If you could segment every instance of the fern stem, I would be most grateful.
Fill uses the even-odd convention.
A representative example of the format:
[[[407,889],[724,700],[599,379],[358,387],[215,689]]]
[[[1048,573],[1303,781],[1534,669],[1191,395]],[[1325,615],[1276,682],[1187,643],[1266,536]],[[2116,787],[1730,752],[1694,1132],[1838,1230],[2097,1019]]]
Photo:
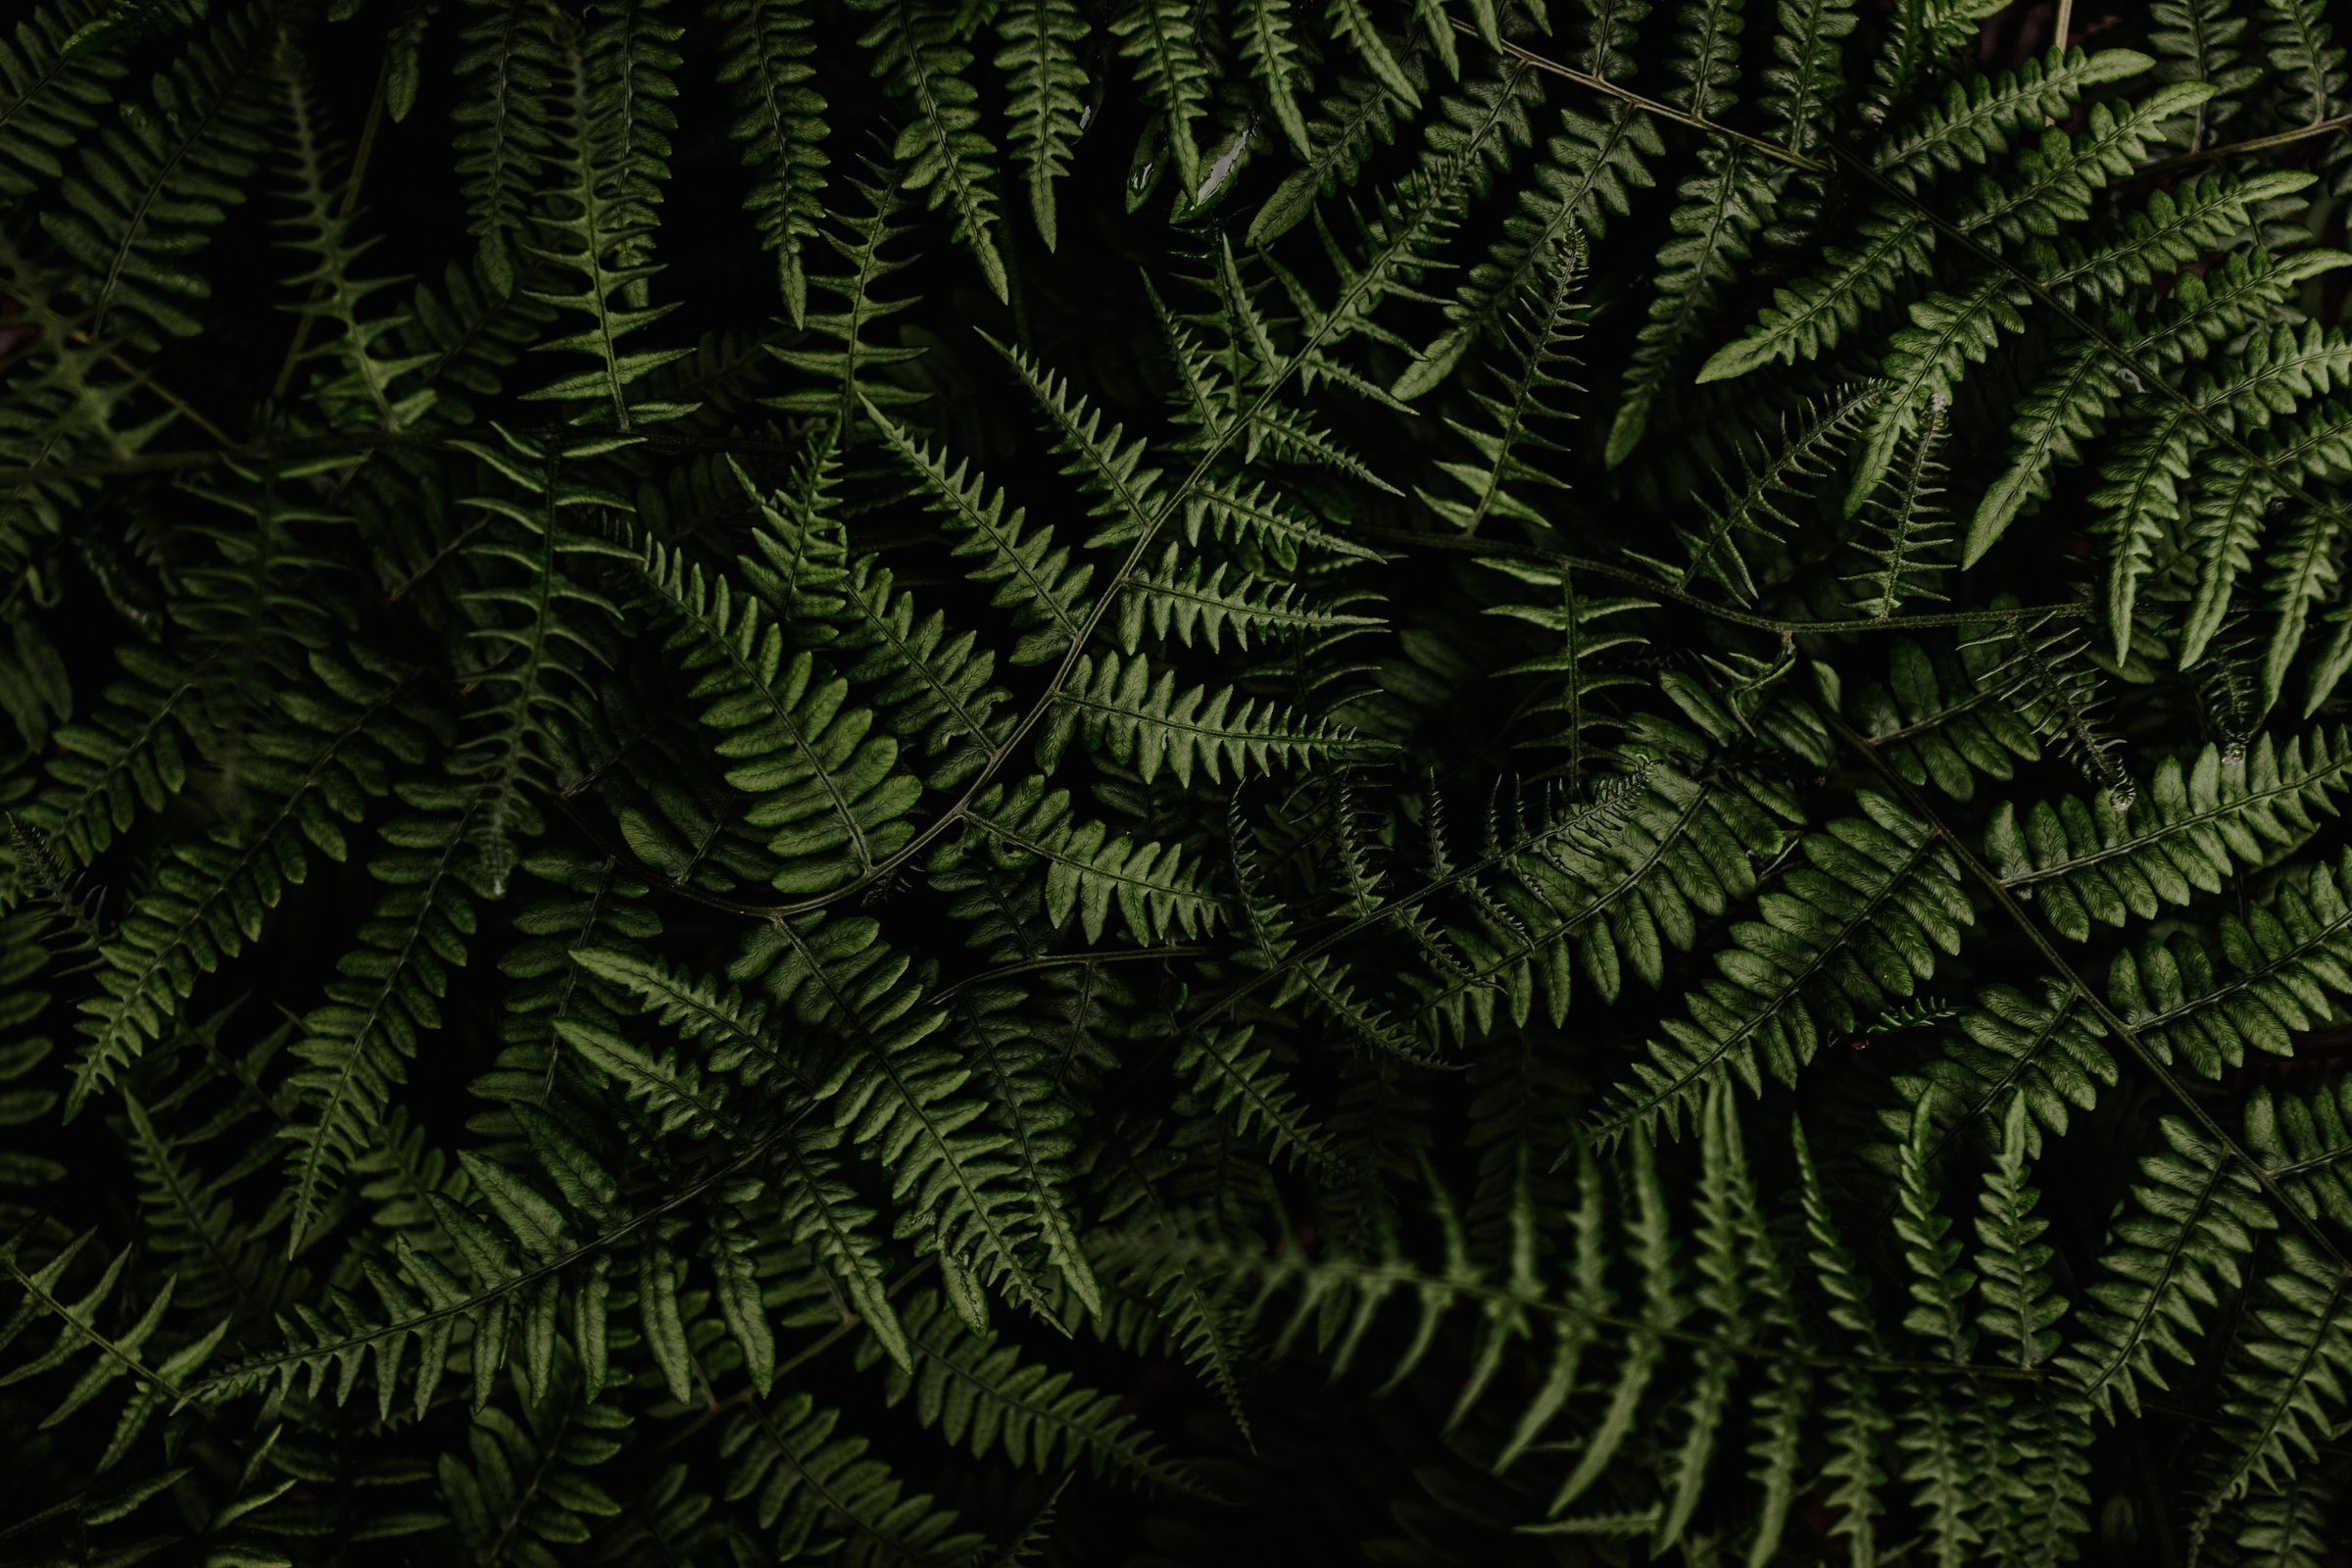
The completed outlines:
[[[2268,135],[2215,146],[2183,154],[2146,167],[2138,172],[2140,177],[2159,175],[2242,154],[2262,151],[2346,130],[2352,130],[2352,112]]]
[[[580,1406],[575,1402],[565,1401],[558,1412],[554,1427],[538,1445],[538,1457],[527,1479],[514,1490],[497,1533],[484,1556],[484,1560],[495,1562],[501,1560],[516,1529],[523,1524],[526,1511],[539,1497],[552,1475],[559,1474],[564,1454],[564,1437],[570,1429]]]
[[[110,352],[105,357],[106,363],[131,376],[157,397],[226,449],[233,449],[237,444],[233,438],[191,404],[118,353]],[[73,334],[74,340],[86,344],[97,341],[90,333],[77,331]]]
[[[2003,886],[2014,889],[2078,872],[2083,868],[2129,856],[2159,840],[2193,833],[2204,824],[2225,818],[2235,811],[2258,809],[2273,800],[2295,796],[2331,773],[2340,775],[2352,762],[2348,760],[2328,771],[2317,770],[2300,782],[2255,791],[2203,810],[2187,813],[2147,834],[2127,838],[2079,855],[2071,855],[2051,865],[2025,871],[2005,880]]]
[[[1788,635],[2009,625],[2040,618],[2085,618],[2093,612],[2089,605],[2077,602],[2011,609],[1834,619],[1787,620],[1755,614],[1704,599],[1682,588],[1618,564],[1510,542],[1360,525],[1351,531],[1365,538],[1407,546],[1536,561],[1624,583],[1716,618],[1759,630]]]
[[[1162,960],[1206,955],[1211,950],[1198,945],[1169,945],[1132,950],[1095,951],[1061,955],[1043,955],[975,973],[952,983],[934,995],[933,1002],[943,1001],[965,989],[988,984],[1017,975],[1065,967],[1089,967],[1105,963]]]
[[[175,1385],[156,1370],[148,1367],[135,1352],[126,1350],[97,1328],[74,1315],[68,1304],[20,1266],[15,1255],[17,1240],[37,1222],[36,1215],[4,1247],[0,1247],[0,1264],[29,1298],[39,1301],[51,1316],[66,1324],[96,1348],[103,1356],[121,1365],[134,1380],[170,1395],[178,1405],[187,1403],[193,1392]]]
[[[1506,38],[1499,43],[1500,50],[1539,71],[1557,75],[1615,98],[1636,109],[1740,144],[1792,168],[1811,172],[1828,172],[1830,166],[1787,146],[1735,129],[1697,114],[1687,112],[1630,90],[1600,75],[1579,70],[1537,53]],[[1475,38],[1482,36],[1472,24],[1455,18],[1452,24],[1458,33]]]

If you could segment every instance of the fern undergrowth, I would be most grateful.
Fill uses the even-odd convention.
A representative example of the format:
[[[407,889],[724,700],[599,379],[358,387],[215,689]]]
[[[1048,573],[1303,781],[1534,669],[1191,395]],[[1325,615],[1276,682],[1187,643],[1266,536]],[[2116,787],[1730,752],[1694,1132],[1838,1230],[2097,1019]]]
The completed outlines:
[[[2317,0],[2168,0],[2118,9],[1943,0],[25,0],[0,38],[0,1562],[34,1565],[778,1564],[2343,1565],[2352,1526],[2352,87],[2340,19]]]

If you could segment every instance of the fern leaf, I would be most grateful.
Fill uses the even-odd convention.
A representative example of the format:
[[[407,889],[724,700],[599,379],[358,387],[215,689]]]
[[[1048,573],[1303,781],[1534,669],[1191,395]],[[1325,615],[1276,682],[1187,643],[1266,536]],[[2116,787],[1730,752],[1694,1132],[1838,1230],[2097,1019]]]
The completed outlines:
[[[405,803],[427,813],[387,824],[382,835],[391,852],[368,867],[387,888],[373,915],[360,930],[361,946],[338,962],[341,978],[329,986],[327,1002],[305,1017],[294,1054],[307,1064],[290,1082],[307,1114],[280,1132],[288,1141],[290,1194],[289,1255],[297,1252],[329,1184],[368,1147],[421,1036],[440,1030],[448,968],[462,965],[484,885],[463,791],[416,789],[404,792]]]
[[[1067,1373],[1051,1371],[996,1338],[968,1336],[931,1297],[908,1313],[910,1341],[919,1356],[911,1368],[888,1372],[883,1398],[894,1406],[912,1400],[916,1416],[949,1444],[981,1458],[1000,1446],[1014,1463],[1049,1475],[1060,1467],[1081,1465],[1093,1475],[1114,1476],[1154,1491],[1200,1495],[1205,1491],[1185,1465],[1169,1459],[1134,1428],[1134,1416],[1117,1412],[1115,1398],[1078,1385]]]
[[[125,65],[113,54],[74,47],[100,9],[95,0],[71,0],[66,4],[43,7],[17,24],[13,37],[0,37],[0,200],[19,201],[65,172],[61,155],[99,128],[99,110],[110,100],[109,84],[122,75]]]
[[[2342,876],[2352,868],[2315,867],[2302,886],[2282,885],[2272,904],[2219,916],[2216,933],[2223,962],[2219,965],[2203,941],[2184,933],[2119,954],[2108,978],[2111,998],[2149,1051],[2168,1063],[2178,1060],[2208,1079],[2243,1065],[2247,1046],[2281,1057],[2294,1054],[2297,1036],[2328,1023],[2345,993],[2346,930],[2352,916],[2342,891]]]
[[[1044,869],[1044,912],[1051,927],[1062,928],[1076,918],[1088,942],[1100,940],[1114,906],[1131,936],[1141,945],[1200,935],[1222,913],[1219,899],[1204,886],[1200,865],[1190,860],[1181,847],[1112,833],[1102,821],[1077,819],[1067,791],[1046,789],[1044,778],[1031,777],[1008,792],[993,789],[976,801],[969,818],[991,844],[994,862],[1017,870],[1038,862]]]
[[[488,278],[502,292],[512,289],[515,278],[513,250],[527,234],[528,188],[546,167],[554,141],[547,99],[559,69],[552,8],[542,0],[474,0],[479,16],[462,33],[459,73],[469,79],[467,95],[455,111],[460,172],[466,185],[470,230],[481,243],[481,257]]]
[[[1134,62],[1135,78],[1143,94],[1157,110],[1182,187],[1188,198],[1200,189],[1200,147],[1193,127],[1204,112],[1211,75],[1198,41],[1196,18],[1180,0],[1131,0],[1109,24],[1110,33],[1122,39],[1121,53]]]
[[[2248,1329],[2234,1348],[2223,1387],[2224,1441],[2230,1446],[2188,1530],[2192,1543],[2200,1543],[2221,1506],[2239,1497],[2251,1486],[2272,1484],[2294,1465],[2296,1454],[2310,1455],[2316,1438],[2325,1432],[2325,1400],[2352,1368],[2352,1335],[2342,1313],[2352,1279],[2299,1235],[2283,1235],[2278,1242],[2276,1266],[2260,1280]]]
[[[1806,836],[1799,847],[1808,864],[1789,871],[1757,901],[1760,919],[1735,925],[1712,977],[1689,994],[1689,1018],[1671,1021],[1635,1065],[1635,1079],[1614,1091],[1598,1131],[1611,1138],[1692,1111],[1711,1084],[1735,1076],[1755,1094],[1766,1076],[1791,1084],[1833,1030],[1852,1029],[1863,1017],[1910,995],[1935,972],[1938,954],[1957,953],[1961,929],[1974,920],[1949,853],[1893,803],[1866,793],[1857,799],[1867,814]]]
[[[799,1391],[762,1401],[729,1417],[719,1438],[719,1452],[729,1463],[727,1491],[736,1497],[754,1499],[761,1553],[785,1560],[804,1555],[810,1544],[830,1542],[846,1531],[891,1558],[970,1560],[986,1544],[983,1536],[957,1528],[957,1515],[938,1505],[929,1494],[913,1493],[883,1460],[872,1455],[869,1439],[842,1430],[842,1413]]]
[[[793,324],[807,325],[808,277],[803,254],[808,241],[818,233],[828,158],[823,150],[828,107],[820,90],[810,84],[816,69],[808,63],[815,50],[807,14],[785,0],[724,0],[714,13],[728,27],[719,80],[732,87],[735,117],[729,132],[743,147],[743,164],[757,172],[745,205],[755,216],[765,247],[776,252],[779,283]]]
[[[2332,814],[2347,763],[2344,744],[2331,731],[2278,745],[2266,735],[2245,756],[2226,756],[2223,746],[2206,746],[2189,764],[2171,758],[2158,767],[2147,791],[2127,804],[2068,799],[2055,808],[2039,803],[2022,817],[2011,804],[1999,806],[1985,833],[1986,855],[2005,885],[2033,899],[2055,929],[2074,941],[2087,940],[2092,919],[2119,926],[2130,916],[2152,920],[2166,905],[2184,905],[2199,892],[2217,892],[2239,865],[2259,865],[2317,832],[2319,816]]]
[[[39,225],[81,270],[77,293],[87,308],[90,332],[154,347],[160,334],[184,338],[202,324],[189,309],[210,290],[201,273],[185,264],[239,202],[267,145],[256,127],[267,95],[245,85],[266,64],[265,28],[245,15],[232,15],[199,36],[155,83],[155,112],[136,110],[83,142],[74,172],[66,176],[64,203],[43,205]]]
[[[908,101],[911,113],[893,150],[903,169],[901,188],[925,191],[931,210],[950,209],[954,218],[953,237],[969,251],[999,300],[1007,298],[1006,272],[996,239],[997,218],[987,164],[997,149],[980,129],[975,90],[964,74],[972,56],[942,31],[936,20],[909,0],[858,0],[857,9],[876,18],[858,44],[872,59],[872,71]]]
[[[898,1235],[985,1286],[1005,1292],[1050,1322],[1054,1321],[1034,1257],[1037,1240],[1004,1132],[979,1128],[986,1104],[964,1091],[972,1073],[949,1048],[932,1040],[949,1016],[902,983],[908,961],[882,945],[870,919],[848,918],[766,927],[750,939],[730,973],[757,983],[775,1004],[808,1022],[829,1023],[844,1041],[823,1068],[819,1098],[861,1153],[884,1163],[888,1173]],[[977,1331],[984,1328],[985,1299],[975,1293],[958,1297],[958,1308]]]
[[[2080,462],[2082,442],[2098,434],[2124,398],[2127,374],[2096,344],[2082,343],[2061,353],[2024,399],[2011,428],[2011,465],[1984,494],[1966,543],[1963,565],[1974,564],[2026,507],[2050,495],[2049,469],[2059,462]],[[2166,309],[2152,325],[2119,339],[2126,354],[2143,364],[2178,364],[2200,355],[2212,344],[2242,331],[2308,277],[2352,263],[2352,256],[2307,251],[2277,264],[2260,252],[2230,255],[2212,274],[2181,276]]]
[[[341,666],[319,655],[312,666],[323,690],[286,701],[286,727],[258,736],[252,773],[270,806],[243,835],[178,842],[156,869],[150,890],[98,954],[98,994],[83,1003],[82,1044],[68,1112],[80,1108],[92,1092],[113,1082],[150,1044],[167,1036],[199,977],[259,940],[265,915],[309,870],[311,853],[339,860],[346,853],[345,823],[358,819],[367,800],[383,792],[385,754],[418,756],[425,733],[399,709],[408,694],[404,677]]]
[[[755,801],[746,820],[772,833],[773,885],[789,895],[807,897],[869,874],[913,836],[905,815],[921,796],[920,782],[898,767],[898,742],[871,732],[873,714],[848,703],[849,686],[806,652],[787,657],[781,630],[754,599],[659,545],[648,545],[642,561],[643,579],[679,624],[672,643],[685,654],[685,669],[701,673],[694,692],[703,722],[716,733],[721,755],[736,760],[726,778]]]
[[[1070,0],[1025,0],[1002,10],[996,23],[1003,45],[993,63],[1006,74],[1009,94],[1007,109],[1013,127],[1011,142],[1016,160],[1027,169],[1031,215],[1049,250],[1056,249],[1058,232],[1054,185],[1067,173],[1074,147],[1089,118],[1082,93],[1090,78],[1078,53],[1090,30],[1085,17]]]
[[[1010,608],[1025,633],[1008,657],[1013,664],[1043,662],[1077,645],[1083,629],[1080,606],[1094,575],[1094,567],[1055,543],[1049,524],[1029,525],[1022,508],[1007,509],[1003,489],[991,494],[984,479],[960,462],[951,471],[943,455],[936,454],[869,403],[866,414],[904,463],[924,485],[928,503],[961,537],[956,553],[983,560],[970,573],[975,580],[994,585],[996,605]]]
[[[1628,457],[1646,429],[1651,411],[1703,316],[1747,258],[1750,238],[1777,198],[1784,175],[1756,168],[1749,149],[1736,146],[1707,154],[1701,172],[1683,181],[1669,225],[1676,236],[1661,247],[1648,319],[1639,333],[1604,450],[1604,463],[1614,467]],[[1737,0],[1704,0],[1679,34],[1686,42],[1673,67],[1680,80],[1668,95],[1675,104],[1702,118],[1718,118],[1733,106],[1741,17]]]
[[[1366,744],[1332,720],[1304,720],[1266,700],[1237,697],[1232,687],[1207,688],[1182,685],[1174,670],[1156,669],[1148,658],[1107,653],[1081,657],[1046,723],[1040,749],[1050,764],[1075,736],[1090,750],[1102,750],[1150,782],[1165,768],[1181,786],[1190,784],[1197,770],[1209,783],[1246,778],[1276,765],[1348,754]]]

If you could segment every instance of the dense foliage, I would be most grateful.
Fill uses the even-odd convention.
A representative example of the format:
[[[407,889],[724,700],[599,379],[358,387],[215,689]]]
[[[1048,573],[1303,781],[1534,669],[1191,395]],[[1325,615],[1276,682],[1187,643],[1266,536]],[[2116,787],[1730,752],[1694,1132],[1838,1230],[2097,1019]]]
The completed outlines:
[[[1503,1563],[2343,1565],[2352,1523],[2352,850],[2335,819],[2352,780],[2352,338],[2346,337],[2347,66],[2321,0],[2165,0],[2120,9],[1937,0],[25,0],[0,38],[0,1558],[12,1564]]]

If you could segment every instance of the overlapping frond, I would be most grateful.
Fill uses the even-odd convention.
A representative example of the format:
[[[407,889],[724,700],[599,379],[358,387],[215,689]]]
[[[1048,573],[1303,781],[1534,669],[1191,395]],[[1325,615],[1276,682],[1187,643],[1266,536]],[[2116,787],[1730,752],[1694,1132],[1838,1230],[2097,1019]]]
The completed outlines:
[[[2170,0],[2108,9],[1955,0],[26,0],[0,38],[0,1558],[37,1562],[925,1563],[1302,1561],[2326,1565],[2352,1535],[2341,1438],[2352,1422],[2352,872],[2342,832],[2352,374],[2338,232],[2352,178],[2343,26],[2320,0]]]

